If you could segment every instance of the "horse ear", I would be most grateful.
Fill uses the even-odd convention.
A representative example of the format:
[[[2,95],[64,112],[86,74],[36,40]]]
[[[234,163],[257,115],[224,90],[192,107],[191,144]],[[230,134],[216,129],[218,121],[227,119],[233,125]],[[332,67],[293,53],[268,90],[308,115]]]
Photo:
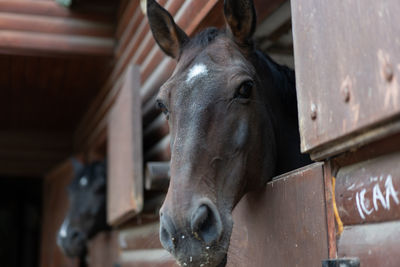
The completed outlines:
[[[226,22],[233,37],[236,43],[240,45],[247,45],[251,44],[251,38],[255,30],[256,26],[256,14],[253,2],[252,0],[224,0],[224,13]]]
[[[168,55],[173,58],[178,59],[181,53],[183,46],[189,39],[185,32],[177,26],[169,12],[161,6],[154,0],[147,0],[147,15],[150,27],[154,37],[156,41],[162,50]]]

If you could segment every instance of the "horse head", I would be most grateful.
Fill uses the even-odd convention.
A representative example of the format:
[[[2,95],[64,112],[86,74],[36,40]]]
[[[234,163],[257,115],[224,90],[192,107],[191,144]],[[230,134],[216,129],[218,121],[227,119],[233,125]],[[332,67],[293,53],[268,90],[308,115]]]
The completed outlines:
[[[84,165],[76,160],[72,159],[74,170],[74,178],[68,187],[69,208],[65,218],[59,230],[57,237],[57,244],[68,257],[80,257],[84,255],[86,250],[87,241],[100,231],[107,229],[106,216],[106,171],[104,162],[94,162],[88,165]]]
[[[231,211],[246,192],[259,188],[267,182],[272,176],[301,165],[298,160],[299,146],[296,99],[293,72],[285,67],[280,66],[256,50],[251,39],[256,27],[256,16],[253,2],[249,0],[225,0],[224,7],[226,29],[209,28],[190,38],[178,27],[169,13],[154,0],[147,0],[147,15],[154,38],[162,50],[171,57],[177,60],[177,65],[172,75],[160,89],[157,99],[157,104],[169,121],[171,156],[170,168],[171,180],[167,195],[160,212],[160,239],[163,245],[176,259],[182,266],[224,266],[233,225]],[[288,154],[292,155],[285,163],[279,162]],[[285,91],[293,91],[283,97]]]

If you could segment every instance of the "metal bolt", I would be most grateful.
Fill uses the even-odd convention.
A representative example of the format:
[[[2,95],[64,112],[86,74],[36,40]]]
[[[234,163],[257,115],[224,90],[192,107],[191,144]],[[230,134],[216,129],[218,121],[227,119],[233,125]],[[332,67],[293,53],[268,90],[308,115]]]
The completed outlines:
[[[389,63],[385,63],[387,64],[384,64],[383,71],[384,76],[387,81],[390,82],[393,80],[393,70],[390,64]]]
[[[313,102],[311,105],[311,119],[314,120],[317,118],[317,108],[315,104]]]

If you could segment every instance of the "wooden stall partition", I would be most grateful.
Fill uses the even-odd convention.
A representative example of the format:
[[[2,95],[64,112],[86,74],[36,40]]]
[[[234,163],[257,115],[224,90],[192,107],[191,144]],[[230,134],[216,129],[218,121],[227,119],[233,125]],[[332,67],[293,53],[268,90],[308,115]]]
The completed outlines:
[[[400,254],[398,253],[400,245],[400,221],[395,221],[391,222],[349,226],[345,227],[338,243],[338,257],[342,258],[353,257],[359,258],[361,267],[398,267],[400,262]]]
[[[111,267],[115,266],[118,262],[119,257],[120,253],[118,245],[118,230],[112,231],[104,231],[97,234],[94,238],[89,241],[88,248],[89,252],[88,258],[88,262],[90,267]]]
[[[1,30],[0,41],[0,52],[3,54],[24,55],[67,56],[86,55],[99,56],[112,56],[114,45],[114,30],[113,15],[116,4],[115,1],[109,3],[106,12],[99,12],[99,9],[93,9],[90,11],[72,11],[59,5],[54,1],[18,1],[2,0],[0,3],[0,26]]]
[[[120,261],[121,267],[178,267],[173,257],[164,249],[163,249],[159,239],[159,225],[158,221],[150,220],[151,221],[136,224],[135,226],[123,229],[119,232],[119,244],[121,251]]]
[[[40,267],[78,267],[78,260],[74,260],[66,257],[61,251],[56,244],[56,237],[65,215],[68,208],[68,197],[66,188],[74,176],[72,163],[68,160],[67,160],[45,176],[44,180],[43,199],[43,213],[41,235],[41,244]]]
[[[313,159],[322,159],[390,135],[400,131],[400,22],[399,18],[400,6],[397,0],[380,1],[368,0],[323,1],[315,0],[292,0],[292,15],[296,76],[302,152],[310,152]]]
[[[336,198],[336,202],[341,220],[344,225],[349,225],[379,222],[396,220],[400,220],[400,168],[399,164],[400,158],[400,152],[396,152],[347,166],[340,169],[336,177],[336,188],[335,192]]]
[[[250,266],[254,267],[275,266],[321,266],[321,260],[328,258],[328,233],[326,217],[324,173],[323,164],[316,163],[280,176],[260,191],[247,194],[239,203],[234,212],[234,226],[229,249],[227,266]]]
[[[141,212],[143,205],[143,169],[141,103],[139,92],[140,84],[139,67],[131,65],[126,74],[126,78],[108,119],[108,163],[107,220],[110,225],[116,225],[121,223]]]
[[[372,266],[393,267],[398,266],[400,258],[397,252],[400,246],[398,230],[400,222],[400,168],[398,163],[400,159],[399,141],[391,138],[377,142],[357,151],[334,160],[335,164],[345,164],[339,167],[336,176],[335,196],[338,213],[338,217],[344,226],[343,232],[337,231],[337,256],[341,258],[350,257],[360,258],[360,266]]]

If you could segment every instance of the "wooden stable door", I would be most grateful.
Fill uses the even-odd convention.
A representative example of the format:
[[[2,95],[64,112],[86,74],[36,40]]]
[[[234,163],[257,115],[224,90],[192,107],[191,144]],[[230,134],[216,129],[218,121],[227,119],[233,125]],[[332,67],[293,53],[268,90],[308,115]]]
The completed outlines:
[[[321,266],[322,260],[328,258],[328,227],[326,219],[327,215],[325,196],[324,167],[322,163],[315,163],[276,178],[260,191],[247,194],[240,202],[234,211],[234,226],[231,241],[227,266],[277,267],[302,266]]]
[[[373,0],[354,0],[332,1],[308,0],[291,0],[298,104],[302,151],[309,153],[313,159],[324,161],[328,167],[327,184],[335,182],[335,187],[326,191],[327,200],[332,199],[332,205],[338,209],[334,217],[327,213],[329,256],[335,263],[350,257],[362,267],[400,267],[400,231],[400,169],[398,163],[400,159],[400,17],[400,5],[398,0],[377,1]]]

